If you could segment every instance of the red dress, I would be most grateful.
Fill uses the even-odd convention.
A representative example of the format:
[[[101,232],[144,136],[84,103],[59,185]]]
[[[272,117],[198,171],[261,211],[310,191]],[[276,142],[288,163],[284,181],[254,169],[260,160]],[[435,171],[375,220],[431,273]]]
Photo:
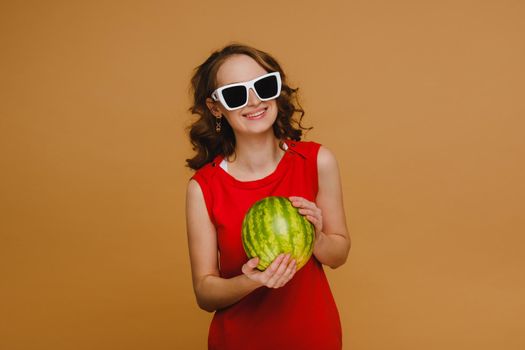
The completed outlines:
[[[306,265],[283,287],[275,289],[261,287],[255,290],[233,305],[216,311],[209,328],[208,349],[232,350],[243,349],[292,349],[296,350],[309,349],[333,350],[342,348],[342,335],[339,314],[321,263],[313,255]],[[202,167],[192,176],[199,184],[203,192],[209,216],[217,231],[218,247],[220,254],[220,275],[224,278],[230,278],[242,274],[241,267],[248,259],[242,245],[241,236],[242,221],[249,208],[257,201],[268,196],[300,196],[315,202],[318,190],[317,157],[320,144],[313,142],[284,140],[288,147],[273,173],[261,179],[250,181],[240,181],[236,179],[219,166],[224,157],[219,155],[211,162]]]

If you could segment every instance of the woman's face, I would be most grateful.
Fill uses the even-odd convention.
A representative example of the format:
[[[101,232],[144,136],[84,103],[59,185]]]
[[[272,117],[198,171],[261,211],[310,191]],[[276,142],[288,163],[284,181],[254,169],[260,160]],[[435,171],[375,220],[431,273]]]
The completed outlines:
[[[207,99],[207,103],[214,116],[218,117],[222,114],[227,120],[236,134],[249,134],[265,132],[271,128],[276,119],[278,110],[276,100],[260,101],[252,89],[249,89],[248,104],[240,109],[229,111],[218,101],[213,101],[211,98]],[[236,54],[227,58],[219,68],[217,75],[217,88],[229,84],[249,81],[267,73],[269,73],[248,55]]]

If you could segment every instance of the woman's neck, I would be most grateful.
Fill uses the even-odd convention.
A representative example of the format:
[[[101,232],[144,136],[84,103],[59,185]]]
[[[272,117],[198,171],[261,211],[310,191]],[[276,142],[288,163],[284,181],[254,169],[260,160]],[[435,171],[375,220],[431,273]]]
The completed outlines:
[[[268,136],[258,136],[237,137],[235,150],[236,154],[235,158],[231,157],[231,160],[226,159],[229,163],[228,167],[229,171],[233,171],[242,174],[264,174],[274,169],[275,169],[285,152],[279,146],[280,140],[275,137],[272,131],[272,134]]]

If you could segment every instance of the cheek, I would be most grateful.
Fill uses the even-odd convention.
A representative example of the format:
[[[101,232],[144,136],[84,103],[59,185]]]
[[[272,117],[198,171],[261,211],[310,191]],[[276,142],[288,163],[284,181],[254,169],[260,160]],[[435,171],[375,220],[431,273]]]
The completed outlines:
[[[272,100],[270,106],[269,105],[272,115],[272,117],[276,119],[278,114],[278,106],[276,101],[274,100]]]
[[[233,120],[242,120],[244,118],[239,110],[235,110],[237,111],[228,111],[228,121]]]

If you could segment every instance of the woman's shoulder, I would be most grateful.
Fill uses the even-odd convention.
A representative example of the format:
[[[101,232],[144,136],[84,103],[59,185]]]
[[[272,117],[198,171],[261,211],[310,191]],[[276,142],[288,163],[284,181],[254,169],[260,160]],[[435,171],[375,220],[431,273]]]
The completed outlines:
[[[315,161],[319,167],[327,169],[333,169],[337,168],[337,160],[334,152],[324,145],[318,142],[314,141],[290,141],[290,145],[294,150],[305,158],[315,159]]]
[[[334,153],[330,149],[325,146],[321,146],[318,152],[318,161],[319,165],[327,167],[334,167],[337,163],[336,157]]]
[[[311,141],[301,140],[297,141],[291,140],[286,140],[287,144],[291,149],[305,158],[313,158],[317,157],[318,152],[322,145],[315,141]]]
[[[194,171],[194,172],[190,178],[190,180],[193,179],[197,181],[198,182],[202,181],[209,182],[213,176],[215,176],[217,168],[219,167],[219,163],[222,156],[218,155],[214,157],[215,158],[204,165],[200,168]]]

